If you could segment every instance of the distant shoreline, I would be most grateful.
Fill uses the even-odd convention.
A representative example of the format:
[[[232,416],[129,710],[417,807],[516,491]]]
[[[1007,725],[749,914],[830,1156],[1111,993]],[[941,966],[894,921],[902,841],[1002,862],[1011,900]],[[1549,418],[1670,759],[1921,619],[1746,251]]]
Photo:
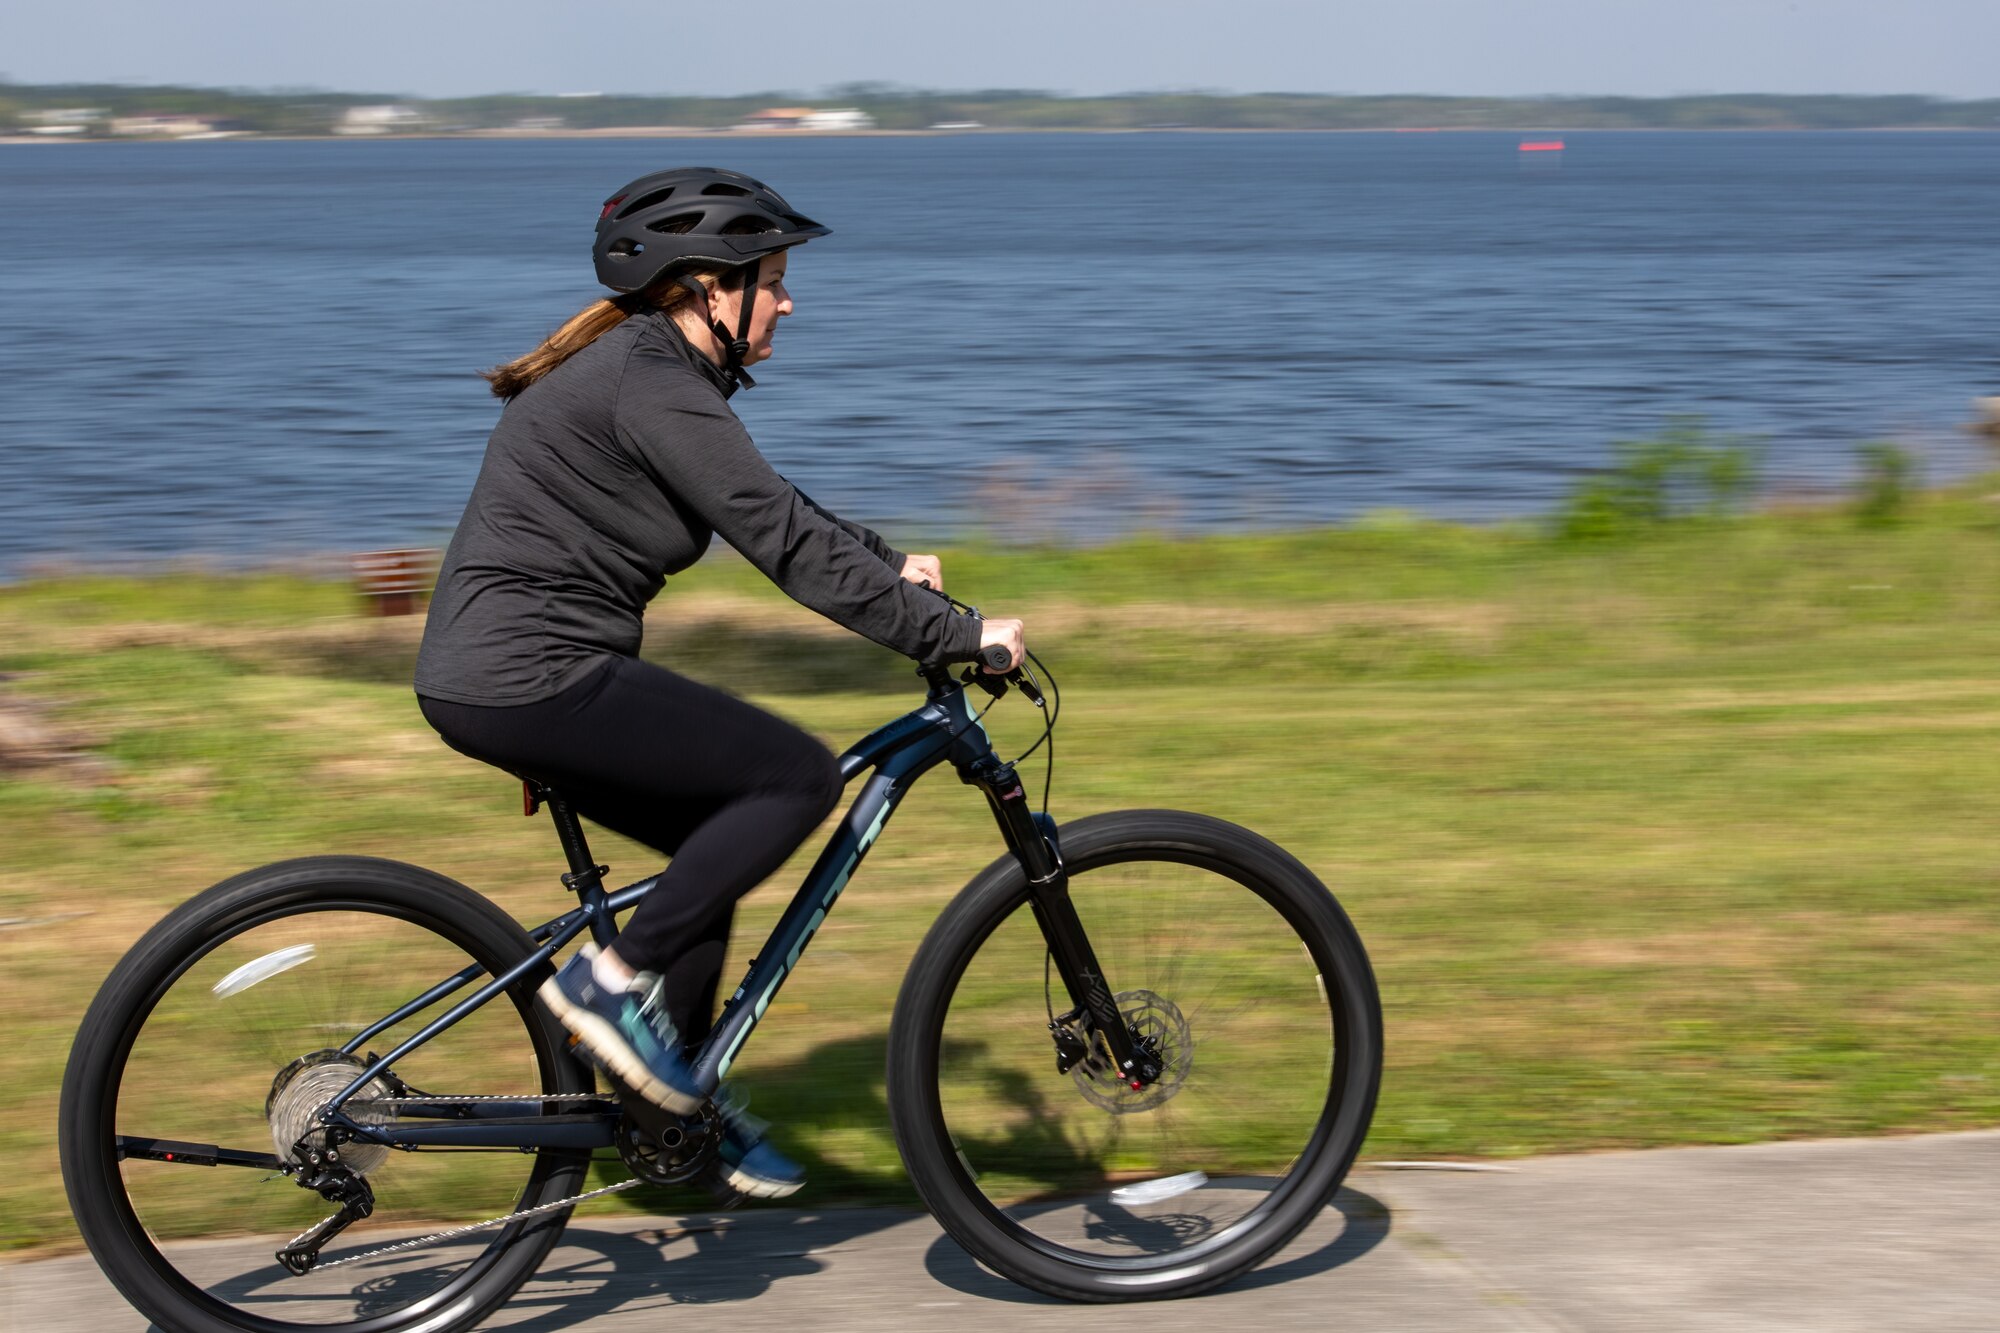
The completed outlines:
[[[247,131],[185,136],[66,136],[0,135],[0,145],[84,145],[239,141],[262,142],[351,142],[477,140],[556,140],[713,138],[748,142],[861,138],[951,138],[1023,135],[1297,135],[1486,134],[1648,135],[1843,134],[1911,133],[1934,134],[2000,134],[2000,126],[1893,125],[1826,127],[1803,126],[1713,127],[1575,127],[1555,125],[1510,126],[1248,127],[1167,126],[1151,127],[986,127],[974,130],[899,129],[744,131],[723,127],[640,126],[543,130],[491,128],[399,134],[284,134]]]

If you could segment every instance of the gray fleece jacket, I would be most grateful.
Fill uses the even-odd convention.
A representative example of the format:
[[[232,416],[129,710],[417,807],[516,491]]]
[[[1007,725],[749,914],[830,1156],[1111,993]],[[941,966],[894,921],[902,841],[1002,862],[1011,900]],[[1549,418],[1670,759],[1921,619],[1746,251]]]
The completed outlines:
[[[638,655],[644,609],[670,575],[695,564],[718,534],[795,600],[860,634],[915,659],[970,660],[979,649],[979,622],[953,614],[943,600],[899,577],[904,557],[871,531],[827,512],[781,477],[762,456],[727,403],[734,384],[688,344],[665,314],[631,316],[510,401],[489,441],[481,471],[441,568],[415,673],[417,693],[468,704],[509,705],[549,699],[605,654]]]

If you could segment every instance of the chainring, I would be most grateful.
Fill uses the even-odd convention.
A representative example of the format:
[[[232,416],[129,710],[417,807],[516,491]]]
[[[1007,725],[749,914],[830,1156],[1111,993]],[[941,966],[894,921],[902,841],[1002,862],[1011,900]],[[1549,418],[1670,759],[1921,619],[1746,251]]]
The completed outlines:
[[[616,1144],[621,1159],[637,1178],[658,1186],[683,1183],[701,1174],[714,1161],[721,1138],[721,1121],[712,1101],[693,1116],[680,1116],[647,1106],[636,1117],[629,1106],[617,1125]]]
[[[298,1058],[277,1074],[264,1107],[277,1154],[282,1161],[294,1162],[300,1140],[322,1151],[328,1148],[328,1128],[317,1123],[319,1111],[368,1067],[359,1057],[336,1049],[322,1049]],[[389,1097],[390,1091],[379,1076],[366,1085],[346,1107],[351,1120],[365,1124],[386,1124],[394,1119],[393,1109],[379,1105],[362,1105],[362,1101]],[[353,1174],[365,1176],[385,1161],[392,1150],[384,1145],[352,1140],[340,1146],[340,1160]]]
[[[1174,1097],[1192,1069],[1194,1046],[1189,1023],[1175,1004],[1153,991],[1140,989],[1118,993],[1112,1000],[1141,1047],[1162,1065],[1159,1078],[1136,1089],[1117,1072],[1116,1063],[1099,1033],[1089,1033],[1090,1055],[1069,1070],[1081,1095],[1092,1104],[1118,1115],[1152,1110]]]

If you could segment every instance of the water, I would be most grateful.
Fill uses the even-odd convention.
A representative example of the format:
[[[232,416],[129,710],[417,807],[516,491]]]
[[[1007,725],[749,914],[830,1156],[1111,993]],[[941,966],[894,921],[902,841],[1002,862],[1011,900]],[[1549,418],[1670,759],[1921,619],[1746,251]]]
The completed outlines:
[[[1967,401],[2000,388],[2000,134],[1574,134],[1560,160],[1517,152],[1517,136],[1486,134],[1064,135],[929,138],[171,143],[0,146],[0,575],[52,556],[95,561],[198,553],[248,559],[442,541],[458,515],[498,407],[474,372],[520,352],[594,295],[586,249],[598,202],[625,179],[669,163],[731,164],[767,178],[836,233],[796,254],[791,285],[799,307],[739,412],[777,466],[821,500],[904,541],[978,531],[1015,538],[1327,523],[1386,505],[1473,518],[1543,511],[1617,439],[1653,434],[1678,412],[1762,439],[1768,489],[1823,490],[1848,477],[1858,441],[1893,437],[1921,454],[1934,481],[1983,464]]]

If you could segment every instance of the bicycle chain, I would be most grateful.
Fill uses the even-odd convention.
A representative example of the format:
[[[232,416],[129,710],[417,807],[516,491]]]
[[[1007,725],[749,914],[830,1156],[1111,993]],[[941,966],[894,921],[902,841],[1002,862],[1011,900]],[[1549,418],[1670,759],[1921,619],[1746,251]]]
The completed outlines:
[[[506,1101],[540,1101],[613,1100],[608,1094],[597,1092],[581,1092],[566,1094],[488,1094],[395,1096],[384,1098],[357,1098],[346,1105],[389,1106],[400,1104],[451,1104],[463,1102]]]
[[[460,1227],[420,1237],[334,1260],[315,1263],[309,1271],[313,1273],[419,1247],[548,1212],[573,1206],[588,1200],[627,1189],[644,1183],[636,1177],[625,1181],[560,1200]],[[289,1243],[295,1245],[310,1233],[310,1229]]]
[[[548,1212],[574,1206],[594,1198],[622,1191],[643,1183],[638,1177],[560,1200],[333,1260],[316,1263],[310,1271],[314,1273],[428,1245]],[[453,1096],[419,1095],[357,1100],[348,1105],[445,1104],[481,1101],[558,1101],[599,1100],[603,1094],[591,1092],[564,1094],[480,1094]],[[291,1241],[286,1248],[297,1244],[311,1232],[310,1228]]]

